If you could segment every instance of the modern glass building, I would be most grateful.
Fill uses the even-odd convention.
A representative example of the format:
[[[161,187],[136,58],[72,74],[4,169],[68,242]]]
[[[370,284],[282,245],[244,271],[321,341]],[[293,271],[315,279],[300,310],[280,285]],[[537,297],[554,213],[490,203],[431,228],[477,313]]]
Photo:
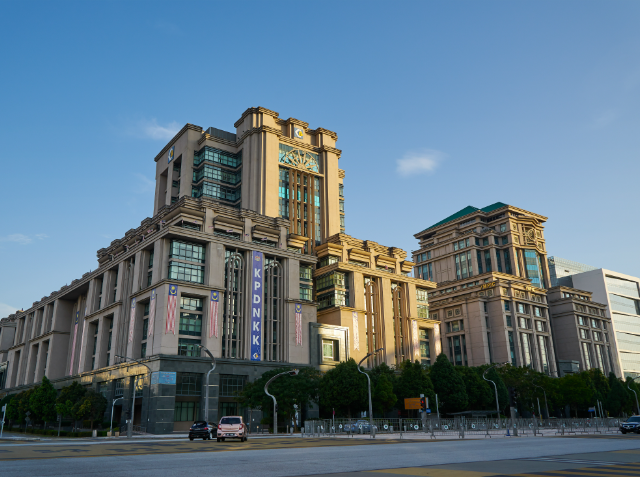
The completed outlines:
[[[598,268],[584,264],[558,257],[550,256],[548,259],[548,263],[551,285],[552,287],[561,286],[574,287],[570,277],[576,274],[594,270]]]

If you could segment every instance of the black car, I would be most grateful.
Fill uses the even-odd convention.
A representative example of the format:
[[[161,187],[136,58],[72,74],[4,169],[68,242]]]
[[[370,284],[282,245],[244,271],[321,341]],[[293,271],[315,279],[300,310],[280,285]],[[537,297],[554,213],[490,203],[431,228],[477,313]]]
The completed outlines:
[[[628,432],[634,432],[640,434],[640,416],[631,416],[625,421],[620,424],[620,430],[622,434],[626,434]]]
[[[209,440],[216,436],[217,430],[217,425],[206,421],[195,421],[191,427],[189,431],[189,439],[194,441],[194,438],[201,438],[204,440]]]

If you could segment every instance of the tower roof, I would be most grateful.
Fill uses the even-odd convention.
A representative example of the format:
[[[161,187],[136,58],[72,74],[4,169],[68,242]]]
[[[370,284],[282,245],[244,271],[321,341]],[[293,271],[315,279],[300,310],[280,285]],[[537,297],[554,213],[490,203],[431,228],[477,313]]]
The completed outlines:
[[[468,206],[455,213],[418,233],[417,235],[439,226],[470,214],[477,211],[481,211],[485,213],[488,213],[506,206],[509,205],[501,202],[497,202],[495,203],[480,209],[472,206]]]

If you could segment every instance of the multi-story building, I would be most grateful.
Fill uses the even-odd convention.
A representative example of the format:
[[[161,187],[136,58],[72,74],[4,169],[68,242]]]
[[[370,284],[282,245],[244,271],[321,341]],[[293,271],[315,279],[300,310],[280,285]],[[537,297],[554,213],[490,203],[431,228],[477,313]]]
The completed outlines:
[[[388,331],[380,338],[387,362],[394,363],[397,355],[418,357],[420,347],[429,343],[418,334],[429,327],[424,291],[435,285],[406,275],[414,264],[405,260],[406,252],[369,243],[361,253],[370,260],[371,269],[361,272],[349,263],[362,243],[342,234],[344,227],[343,185],[344,173],[337,165],[341,152],[334,147],[338,135],[326,129],[309,129],[307,123],[291,118],[282,121],[275,112],[262,108],[249,108],[236,123],[236,133],[186,124],[156,157],[156,189],[153,215],[98,252],[98,268],[36,302],[33,306],[0,321],[0,356],[6,370],[5,391],[15,392],[34,385],[46,375],[59,388],[75,380],[98,391],[110,401],[116,398],[116,420],[124,420],[134,398],[133,423],[155,434],[184,429],[197,417],[204,417],[204,375],[212,364],[200,351],[202,345],[216,357],[217,366],[210,382],[209,419],[240,412],[237,394],[247,382],[276,367],[318,366],[323,369],[347,358],[364,356],[367,331],[364,280],[377,284],[375,314],[382,331],[401,326],[400,349]],[[326,274],[346,264],[345,276],[353,291],[353,305],[326,297],[329,286],[313,292]],[[355,243],[344,248],[345,263],[335,265],[330,256],[349,239]],[[335,317],[349,312],[359,315],[349,322]],[[324,315],[318,320],[318,300]],[[323,257],[316,271],[317,255]]]
[[[551,315],[551,321],[560,376],[597,367],[606,375],[611,372],[621,377],[617,356],[617,351],[610,317],[606,313],[607,305],[592,301],[592,293],[585,291],[563,286],[559,286],[548,289],[547,294]],[[575,362],[578,366],[574,367]]]
[[[550,256],[548,259],[548,264],[550,276],[551,287],[562,286],[572,287],[573,286],[570,278],[572,275],[598,269],[597,268],[562,258]]]
[[[605,269],[598,269],[573,275],[570,278],[574,287],[583,290],[587,290],[592,293],[593,300],[607,306],[606,315],[611,321],[610,339],[616,343],[617,355],[613,355],[613,362],[617,361],[617,368],[623,376],[640,377],[640,279],[635,277]]]
[[[469,206],[416,234],[421,248],[413,253],[416,276],[437,282],[437,289],[429,294],[430,304],[430,318],[440,322],[444,351],[455,365],[475,366],[492,362],[508,362],[518,366],[528,366],[551,375],[557,375],[546,292],[549,282],[544,235],[546,217],[502,203],[497,203],[481,209]]]

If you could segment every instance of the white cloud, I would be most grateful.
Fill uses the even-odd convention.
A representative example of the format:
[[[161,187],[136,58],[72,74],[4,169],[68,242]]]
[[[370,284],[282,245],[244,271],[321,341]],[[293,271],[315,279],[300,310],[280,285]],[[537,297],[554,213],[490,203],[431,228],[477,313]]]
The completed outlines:
[[[401,175],[406,176],[414,174],[431,173],[436,169],[441,161],[445,159],[445,154],[439,151],[427,149],[419,152],[410,152],[405,154],[402,159],[397,159],[397,167],[396,171]]]
[[[165,125],[158,124],[157,120],[153,118],[154,119],[141,121],[138,126],[139,130],[143,136],[157,140],[168,140],[174,137],[176,133],[180,130],[180,125],[174,121]]]
[[[45,234],[36,234],[32,237],[22,234],[18,233],[16,234],[12,234],[4,237],[0,237],[0,242],[11,242],[20,244],[25,245],[33,242],[34,238],[40,240],[42,240],[49,237]]]
[[[11,314],[15,313],[18,309],[17,307],[13,307],[13,306],[2,303],[0,303],[0,318],[2,318],[6,317]]]

